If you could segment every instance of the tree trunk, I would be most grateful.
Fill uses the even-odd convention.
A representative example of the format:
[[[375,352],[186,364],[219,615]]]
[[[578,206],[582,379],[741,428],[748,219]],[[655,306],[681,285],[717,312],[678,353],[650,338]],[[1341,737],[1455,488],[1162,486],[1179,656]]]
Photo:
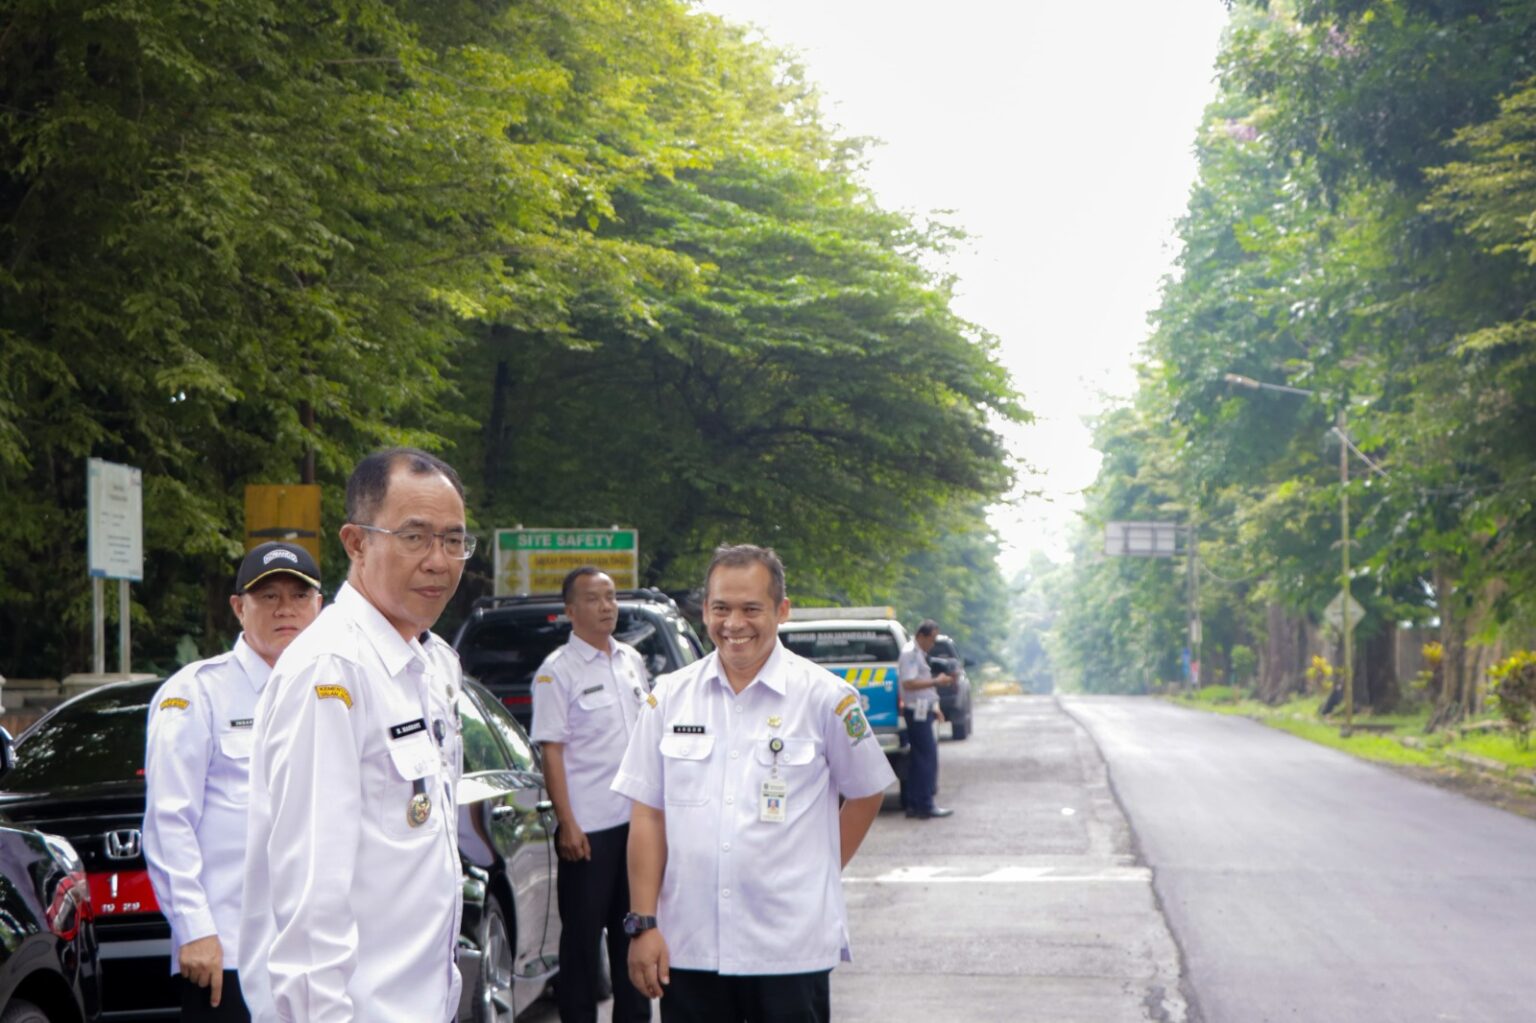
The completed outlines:
[[[483,483],[485,490],[483,501],[486,507],[493,507],[498,494],[505,448],[509,394],[512,384],[508,361],[500,358],[496,364],[490,400],[489,413],[483,428]]]
[[[1440,640],[1443,650],[1439,687],[1435,707],[1425,731],[1433,731],[1461,720],[1466,712],[1466,684],[1467,668],[1465,654],[1466,623],[1463,619],[1453,574],[1443,563],[1436,563],[1432,577],[1440,623]]]
[[[1365,701],[1376,713],[1390,713],[1397,708],[1401,697],[1400,681],[1395,653],[1395,630],[1386,628],[1361,645],[1361,678],[1366,682],[1364,695]]]
[[[1299,688],[1303,676],[1301,623],[1294,616],[1287,614],[1282,605],[1271,601],[1266,607],[1266,634],[1259,681],[1259,696],[1266,703],[1277,704]]]

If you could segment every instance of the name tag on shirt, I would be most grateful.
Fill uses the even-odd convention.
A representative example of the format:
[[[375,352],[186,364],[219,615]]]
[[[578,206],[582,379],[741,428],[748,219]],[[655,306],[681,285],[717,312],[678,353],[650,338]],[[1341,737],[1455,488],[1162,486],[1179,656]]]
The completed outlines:
[[[784,823],[787,818],[787,785],[781,780],[770,778],[763,781],[761,787],[759,821],[773,823]]]
[[[253,728],[254,722],[254,718],[245,718],[241,719],[231,719],[229,723],[232,729],[248,729]]]
[[[389,731],[391,738],[397,740],[426,730],[426,722],[422,717],[414,720],[390,726]]]
[[[677,724],[672,727],[673,734],[705,734],[705,726],[701,725],[693,725]]]
[[[598,684],[583,690],[581,695],[591,695],[602,691],[604,687],[602,684]]]

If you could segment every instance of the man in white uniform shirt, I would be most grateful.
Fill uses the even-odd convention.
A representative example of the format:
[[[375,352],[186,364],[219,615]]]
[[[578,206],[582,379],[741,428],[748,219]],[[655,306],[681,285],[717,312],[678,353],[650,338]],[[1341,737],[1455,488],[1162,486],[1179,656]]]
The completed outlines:
[[[462,904],[455,794],[463,757],[457,706],[461,684],[458,658],[449,645],[428,631],[457,587],[475,538],[466,533],[462,488],[453,469],[426,452],[404,448],[375,453],[361,461],[348,482],[342,540],[350,562],[349,578],[332,603],[279,660],[257,707],[241,943],[241,972],[253,1018],[260,1023],[444,1023],[456,1016],[462,984],[454,960]]]
[[[934,800],[938,767],[937,738],[934,719],[938,706],[937,687],[954,684],[954,677],[946,673],[934,677],[927,658],[939,635],[939,625],[931,619],[925,619],[899,655],[897,673],[902,694],[910,747],[906,793],[906,816],[919,819],[941,818],[953,815],[951,809],[936,806]]]
[[[717,650],[702,660],[660,678],[640,717],[613,788],[633,799],[629,852],[631,904],[629,970],[636,987],[648,997],[660,997],[663,1023],[823,1023],[830,1018],[829,973],[849,949],[840,871],[853,856],[875,818],[893,774],[862,713],[858,694],[849,684],[780,645],[776,629],[789,615],[782,563],[770,549],[745,545],[718,548],[706,574],[705,623]]]
[[[320,573],[309,552],[296,545],[272,541],[255,547],[241,560],[230,604],[243,629],[231,652],[184,666],[159,689],[150,705],[145,763],[146,809],[143,827],[144,855],[157,900],[172,929],[172,969],[178,976],[183,1021],[249,1021],[237,971],[253,716],[258,698],[280,653],[320,614]]]
[[[532,738],[541,744],[545,779],[558,820],[557,845],[560,858],[557,885],[561,924],[558,1004],[562,1023],[596,1023],[600,934],[606,926],[614,1000],[612,1019],[617,1022],[650,1020],[652,1008],[627,979],[627,941],[622,922],[629,905],[626,849],[629,830],[630,800],[610,789],[649,686],[643,660],[635,649],[612,638],[619,616],[613,579],[591,566],[576,568],[563,580],[562,595],[573,630],[568,641],[547,658],[534,675]]]

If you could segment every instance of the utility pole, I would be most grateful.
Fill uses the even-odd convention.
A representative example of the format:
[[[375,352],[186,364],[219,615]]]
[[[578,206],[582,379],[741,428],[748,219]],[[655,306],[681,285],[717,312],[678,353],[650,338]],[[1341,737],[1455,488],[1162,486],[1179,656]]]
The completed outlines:
[[[1339,462],[1341,497],[1340,507],[1341,529],[1341,562],[1342,568],[1340,602],[1342,630],[1342,665],[1345,712],[1345,724],[1341,734],[1346,738],[1352,734],[1354,701],[1353,684],[1353,618],[1351,611],[1350,524],[1348,490],[1349,475],[1348,464],[1349,448],[1345,404],[1341,403],[1337,414],[1336,427],[1339,443]]]
[[[1198,557],[1196,527],[1192,516],[1186,528],[1186,554],[1188,613],[1188,635],[1191,663],[1191,680],[1195,688],[1200,686],[1202,630],[1199,608]]]

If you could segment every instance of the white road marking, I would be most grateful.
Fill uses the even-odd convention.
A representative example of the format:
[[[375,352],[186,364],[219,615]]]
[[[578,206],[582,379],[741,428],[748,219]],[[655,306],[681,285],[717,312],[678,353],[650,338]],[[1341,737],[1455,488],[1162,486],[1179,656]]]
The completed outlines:
[[[891,884],[964,883],[1001,884],[1150,882],[1150,871],[1144,867],[1108,867],[1089,872],[1076,871],[1071,868],[1015,866],[998,868],[983,874],[967,874],[955,872],[957,868],[937,866],[900,867],[874,877],[845,877],[843,882],[853,884],[868,883]]]

